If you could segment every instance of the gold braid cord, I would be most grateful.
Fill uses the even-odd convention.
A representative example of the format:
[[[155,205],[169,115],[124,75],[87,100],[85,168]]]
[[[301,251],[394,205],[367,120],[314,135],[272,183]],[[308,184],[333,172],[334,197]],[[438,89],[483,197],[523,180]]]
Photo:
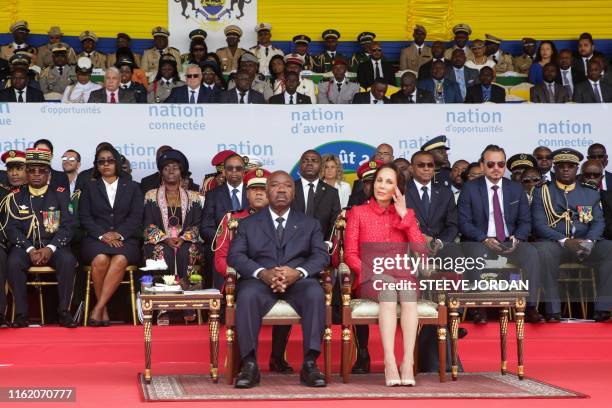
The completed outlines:
[[[224,243],[227,238],[227,234],[230,224],[233,219],[231,217],[232,213],[228,211],[222,219],[218,226],[212,241],[211,244],[211,251],[215,252],[222,247]],[[223,224],[226,218],[228,219],[228,228],[225,230],[223,230]],[[217,239],[222,232],[223,234],[222,240],[217,246]],[[236,227],[237,229],[237,224]]]
[[[12,202],[17,209],[18,206],[15,200],[15,194],[11,193],[4,198],[0,204],[0,211],[4,210],[7,214],[6,218],[2,224],[0,224],[0,230],[4,231],[8,223],[9,217],[13,218],[17,220],[24,221],[30,220],[30,226],[26,238],[32,238],[32,242],[36,245],[36,241],[41,242],[41,236],[39,227],[39,223],[38,219],[34,213],[24,217],[15,214],[12,210]]]
[[[571,227],[571,221],[570,212],[567,210],[561,214],[558,214],[554,209],[548,185],[544,184],[541,189],[544,208],[547,218],[548,226],[554,228],[560,221],[565,220],[566,226],[566,237],[570,237]]]

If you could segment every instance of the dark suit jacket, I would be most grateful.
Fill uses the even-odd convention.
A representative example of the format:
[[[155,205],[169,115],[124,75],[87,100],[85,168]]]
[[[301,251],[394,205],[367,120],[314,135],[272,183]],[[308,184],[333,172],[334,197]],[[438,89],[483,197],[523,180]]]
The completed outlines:
[[[88,103],[107,103],[106,89],[104,88],[98,90],[92,91],[89,98]],[[118,91],[118,103],[136,103],[136,98],[133,92],[129,90],[125,90],[120,88]]]
[[[434,60],[430,60],[419,68],[418,75],[418,79],[421,80],[430,79],[431,77],[431,73],[432,61]],[[450,61],[445,59],[444,61],[446,65],[447,68],[451,66],[451,62]]]
[[[572,67],[572,76],[574,76],[574,72],[575,72],[580,82],[586,80],[586,74],[583,60],[582,59],[577,53],[574,53],[573,58]],[[592,56],[598,55],[602,55],[602,53],[598,51],[594,51]]]
[[[607,191],[601,191],[601,202],[605,223],[604,238],[608,240],[612,240],[612,190]]]
[[[298,104],[312,104],[311,98],[309,96],[296,92],[294,96],[294,101]],[[271,104],[285,104],[285,97],[284,92],[280,94],[274,95],[269,99],[268,103]]]
[[[207,193],[204,206],[200,234],[206,244],[210,245],[215,235],[215,233],[224,216],[232,209],[231,196],[228,187],[231,188],[228,184],[224,184],[215,188]],[[245,209],[249,206],[246,193],[246,185],[243,185],[241,203],[241,210]]]
[[[462,235],[462,240],[470,242],[481,242],[487,237],[489,218],[489,201],[485,178],[481,177],[463,184],[457,205],[459,230]],[[502,184],[504,218],[509,235],[523,241],[527,240],[531,229],[531,218],[528,198],[521,184],[514,182],[504,177]]]
[[[371,60],[369,59],[359,64],[357,72],[357,82],[365,89],[369,88],[373,83],[375,79],[374,75],[374,67]],[[381,60],[381,72],[384,81],[388,84],[392,85],[395,83],[395,79],[393,65],[389,62]]]
[[[429,213],[425,218],[425,213],[419,193],[413,180],[409,180],[407,184],[406,192],[407,200],[407,207],[414,210],[422,233],[440,240],[445,243],[453,242],[458,233],[457,222],[457,211],[453,193],[449,188],[435,184],[431,184]]]
[[[271,268],[281,265],[286,265],[292,268],[303,268],[311,278],[316,278],[319,274],[329,263],[329,257],[319,222],[297,211],[291,210],[285,224],[282,242],[277,241],[275,228],[269,209],[265,208],[240,221],[237,233],[231,244],[227,259],[230,266],[234,267],[242,279],[253,279],[252,274],[259,268]]]
[[[571,98],[568,92],[568,89],[562,85],[555,83],[554,90],[554,100],[550,100],[548,91],[547,90],[547,84],[543,82],[530,88],[530,101],[534,103],[565,103],[571,101]]]
[[[471,86],[467,88],[465,103],[483,103],[483,94],[481,84],[477,84]],[[491,95],[490,102],[497,103],[505,103],[505,98],[506,94],[504,88],[495,84],[491,84]]]
[[[586,80],[575,85],[574,90],[573,101],[577,103],[596,103],[594,91],[590,81]],[[612,86],[609,85],[599,80],[599,88],[602,99],[602,101],[607,103],[612,102]]]
[[[188,85],[184,85],[172,89],[171,93],[168,97],[163,103],[171,103],[175,104],[180,103],[189,103],[189,89]],[[198,94],[197,103],[217,103],[218,91],[211,90],[208,88],[201,85]]]
[[[416,88],[416,99],[415,103],[419,104],[424,103],[435,103],[435,100],[432,94],[428,91],[421,89]],[[409,103],[408,98],[404,95],[401,90],[391,95],[390,99],[390,103],[395,104],[405,104]]]
[[[606,183],[606,186],[607,190],[612,191],[612,173],[607,171],[604,171],[604,175]]]
[[[587,79],[586,78],[583,73],[579,73],[574,65],[570,68],[571,74],[572,84],[574,88],[577,83],[583,82]],[[563,81],[562,74],[560,69],[557,70],[557,75],[555,81],[557,83],[562,85]]]
[[[463,66],[464,74],[464,80],[466,89],[473,85],[479,84],[479,71],[475,69],[470,68]],[[449,79],[455,82],[458,82],[456,78],[454,67],[451,65],[447,65],[445,72],[445,79]]]
[[[322,180],[319,181],[315,191],[314,202],[314,209],[313,216],[319,221],[325,239],[329,239],[332,230],[340,210],[340,205],[339,194],[337,189],[327,184]],[[301,178],[295,181],[295,196],[291,208],[294,210],[305,213],[306,206],[303,188]]]
[[[50,180],[49,186],[52,190],[56,191],[58,187],[62,187],[66,191],[69,196],[70,194],[70,183],[68,177],[64,172],[53,169],[51,169]]]
[[[218,103],[237,104],[239,103],[238,94],[236,88],[229,90],[221,92]],[[252,89],[250,89],[248,93],[247,99],[246,103],[251,104],[266,104],[265,99],[262,93]]]
[[[124,176],[119,178],[114,207],[110,205],[104,184],[101,179],[91,180],[82,193],[79,202],[79,216],[81,225],[85,230],[88,236],[96,240],[105,233],[112,230],[117,232],[123,236],[125,240],[130,239],[140,240],[142,236],[142,222],[144,207],[144,200],[138,184]]]
[[[443,81],[444,97],[445,103],[464,103],[459,86],[456,82],[446,79]],[[435,98],[435,87],[434,80],[430,78],[431,79],[422,80],[418,82],[418,88],[425,90],[431,93]]]
[[[26,91],[25,102],[45,102],[44,96],[42,92],[38,89],[34,88],[30,86],[26,86]],[[14,87],[10,87],[5,89],[0,90],[0,102],[17,102],[17,96],[16,98]]]
[[[127,89],[133,92],[135,97],[136,103],[147,103],[147,90],[142,84],[132,81],[129,88]]]
[[[370,104],[370,91],[366,91],[368,92],[360,92],[354,95],[352,102],[352,104]],[[382,99],[382,103],[386,104],[390,102],[389,98],[385,97]]]

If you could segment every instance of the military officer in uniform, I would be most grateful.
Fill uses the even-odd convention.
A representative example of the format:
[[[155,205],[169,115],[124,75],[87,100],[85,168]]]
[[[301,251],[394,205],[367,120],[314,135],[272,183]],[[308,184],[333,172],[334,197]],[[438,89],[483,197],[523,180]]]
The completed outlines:
[[[520,153],[512,156],[507,160],[507,167],[511,174],[511,180],[521,183],[524,170],[531,168],[537,169],[537,163],[535,159],[531,154],[524,153]]]
[[[135,63],[131,60],[126,58],[122,58],[116,63],[116,67],[120,72],[120,82],[119,86],[121,90],[122,89],[132,91],[135,97],[136,103],[147,103],[147,89],[140,83],[134,81],[133,76],[134,70],[136,67]]]
[[[496,63],[494,69],[497,75],[503,73],[510,71],[514,71],[513,60],[511,55],[502,51],[500,47],[502,40],[490,34],[485,34],[485,40],[486,54],[490,60]]]
[[[348,67],[348,63],[346,59],[337,57],[332,68],[333,77],[324,79],[318,83],[318,94],[317,96],[319,104],[349,104],[352,102],[354,95],[359,92],[359,84],[350,81],[346,75]]]
[[[27,271],[30,266],[50,266],[55,269],[58,283],[59,304],[58,309],[59,323],[64,327],[72,328],[76,327],[69,312],[69,308],[74,281],[76,261],[70,250],[70,244],[76,220],[69,210],[69,197],[62,186],[52,190],[48,183],[52,155],[48,149],[27,149],[26,154],[26,163],[28,186],[20,189],[9,196],[7,205],[8,221],[6,228],[6,235],[13,246],[8,257],[8,277],[14,298],[16,315],[12,326],[18,328],[28,326],[27,281]]]
[[[63,33],[59,26],[52,26],[48,32],[49,42],[37,48],[37,63],[42,69],[54,65],[53,56],[54,45],[62,43]],[[73,48],[66,44],[62,44],[66,47],[67,62],[70,66],[76,64],[76,54]]]
[[[513,58],[513,62],[514,70],[519,73],[527,75],[534,60],[536,55],[536,39],[526,37],[522,39],[523,53],[519,56]]]
[[[39,82],[42,91],[46,98],[55,99],[60,99],[64,92],[67,86],[75,84],[77,80],[74,66],[68,65],[68,49],[66,45],[62,43],[58,43],[53,46],[53,65],[45,67],[40,76]],[[59,94],[58,98],[53,97],[55,93]]]
[[[243,34],[243,32],[241,28],[235,25],[230,25],[223,30],[226,37],[227,47],[219,48],[216,53],[221,62],[221,66],[222,72],[226,73],[236,71],[238,67],[238,61],[243,54],[247,52],[244,48],[237,47]]]
[[[130,43],[132,38],[128,34],[124,33],[118,33],[116,39],[116,49],[123,48],[127,48],[131,50]],[[107,67],[115,66],[117,59],[116,53],[112,53],[107,55]],[[141,64],[141,55],[136,53],[132,51],[132,54],[134,58],[134,61],[140,68]]]
[[[201,189],[200,194],[205,195],[209,191],[225,183],[224,163],[226,158],[230,156],[237,155],[237,153],[231,150],[224,150],[219,152],[213,157],[211,161],[211,165],[215,167],[216,171],[217,172],[205,175],[201,185]]]
[[[77,60],[81,57],[86,57],[90,59],[93,65],[93,68],[105,69],[107,66],[107,56],[100,52],[95,49],[98,39],[95,33],[91,31],[85,31],[80,34],[79,39],[83,46],[83,51],[77,55]]]
[[[181,81],[178,72],[177,63],[173,56],[169,54],[161,56],[159,71],[155,79],[148,87],[147,102],[150,103],[163,103],[170,95],[173,89],[185,85],[185,82]]]
[[[409,70],[418,73],[421,66],[432,59],[432,55],[431,48],[424,43],[427,33],[425,27],[421,25],[415,25],[413,32],[413,37],[414,41],[410,46],[403,49],[400,55],[400,71]]]
[[[316,62],[314,57],[308,52],[308,48],[311,41],[311,39],[308,35],[300,34],[295,36],[294,36],[292,40],[294,44],[295,49],[295,53],[299,54],[304,60],[303,70],[315,71]]]
[[[11,71],[13,71],[17,68],[22,68],[27,71],[28,77],[28,85],[39,90],[40,90],[40,85],[38,81],[39,79],[40,67],[31,64],[31,57],[33,54],[23,51],[18,51],[10,58],[9,62],[11,67]],[[9,88],[11,85],[11,81],[9,76],[4,85],[4,88]]]
[[[265,76],[270,75],[269,66],[270,59],[275,55],[280,55],[284,57],[284,53],[281,49],[274,47],[271,43],[271,30],[272,26],[268,23],[260,23],[256,26],[257,38],[258,44],[250,48],[249,51],[256,56],[259,62],[259,73]]]
[[[194,29],[189,33],[190,45],[190,50],[192,50],[194,45],[198,44],[204,46],[204,56],[208,53],[208,48],[205,42],[207,35],[207,31],[200,29]],[[181,54],[181,65],[185,65],[189,63],[193,63],[194,61],[190,62],[190,53]]]
[[[454,26],[452,31],[454,35],[454,45],[450,48],[446,49],[444,56],[444,60],[451,60],[453,51],[456,49],[462,49],[464,52],[467,60],[473,60],[474,56],[472,51],[468,45],[469,37],[471,35],[472,31],[471,27],[467,24],[461,23]]]
[[[336,57],[343,58],[345,57],[337,52],[338,40],[340,37],[340,33],[334,29],[327,29],[322,34],[322,38],[325,42],[324,47],[324,52],[315,57],[315,71],[321,73],[325,73],[332,70],[334,60]]]
[[[434,177],[432,181],[434,183],[443,185],[450,188],[451,184],[451,171],[448,158],[448,150],[450,150],[447,137],[444,135],[440,135],[428,141],[421,146],[421,151],[429,152],[434,156],[435,170]]]
[[[555,179],[536,189],[533,194],[532,209],[532,224],[539,242],[538,251],[544,270],[545,276],[549,281],[546,288],[547,321],[552,322],[559,322],[561,317],[560,301],[557,280],[560,264],[564,262],[588,263],[596,267],[598,275],[598,285],[594,308],[594,318],[598,323],[609,320],[612,307],[612,241],[602,239],[605,223],[600,201],[600,194],[597,188],[588,184],[581,184],[577,182],[578,167],[583,158],[581,153],[572,149],[559,149],[552,153],[555,175]]]
[[[154,43],[153,47],[145,50],[143,54],[140,66],[146,73],[157,73],[159,64],[160,57],[165,54],[171,54],[175,57],[176,61],[181,61],[181,58],[179,50],[173,47],[168,46],[169,31],[163,27],[160,26],[153,28],[152,32]],[[181,70],[180,64],[178,67],[179,71]]]
[[[31,46],[27,42],[28,36],[30,31],[28,25],[27,21],[17,21],[11,25],[9,29],[13,37],[13,42],[10,43],[1,47],[0,48],[0,58],[8,61],[13,55],[16,51],[21,50],[28,50]]]
[[[350,61],[349,70],[356,73],[360,64],[365,61],[370,59],[371,51],[370,51],[372,43],[376,37],[376,34],[371,32],[363,32],[358,35],[357,40],[362,48],[362,50],[353,54]]]

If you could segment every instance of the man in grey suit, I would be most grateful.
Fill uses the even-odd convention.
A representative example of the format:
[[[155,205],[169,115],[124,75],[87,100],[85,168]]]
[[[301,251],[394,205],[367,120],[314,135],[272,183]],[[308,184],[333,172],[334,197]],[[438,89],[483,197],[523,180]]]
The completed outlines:
[[[336,58],[333,63],[332,71],[333,77],[328,80],[321,81],[318,85],[318,104],[350,104],[352,101],[355,94],[359,92],[359,84],[352,82],[345,76],[348,68],[348,62],[343,58]]]
[[[129,90],[119,88],[120,82],[120,71],[115,67],[110,67],[105,71],[104,88],[91,92],[88,103],[136,103],[136,99],[134,93]]]
[[[245,71],[239,71],[235,77],[235,81],[236,87],[232,89],[222,92],[219,97],[219,103],[232,104],[266,104],[263,94],[252,89],[251,87],[253,80],[253,76]]]
[[[558,69],[556,65],[552,63],[547,63],[543,68],[543,82],[534,86],[530,90],[530,101],[533,103],[566,103],[570,101],[570,97],[566,87],[556,82],[557,73]]]
[[[587,80],[576,84],[574,88],[573,101],[577,103],[607,103],[612,102],[612,87],[601,80],[602,67],[598,61],[592,59],[588,61],[587,68]]]
[[[462,97],[465,100],[467,89],[471,86],[479,83],[479,71],[471,68],[465,67],[466,57],[464,51],[458,48],[451,53],[451,65],[445,67],[445,78],[458,83]]]

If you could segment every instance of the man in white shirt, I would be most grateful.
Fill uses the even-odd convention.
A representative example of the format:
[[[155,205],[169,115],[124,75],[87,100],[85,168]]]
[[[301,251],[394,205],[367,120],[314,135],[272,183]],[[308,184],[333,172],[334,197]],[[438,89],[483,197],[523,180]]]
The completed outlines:
[[[81,164],[81,157],[79,153],[75,150],[69,149],[62,156],[62,167],[64,172],[67,176],[69,181],[70,195],[74,194],[76,183],[76,181]]]

